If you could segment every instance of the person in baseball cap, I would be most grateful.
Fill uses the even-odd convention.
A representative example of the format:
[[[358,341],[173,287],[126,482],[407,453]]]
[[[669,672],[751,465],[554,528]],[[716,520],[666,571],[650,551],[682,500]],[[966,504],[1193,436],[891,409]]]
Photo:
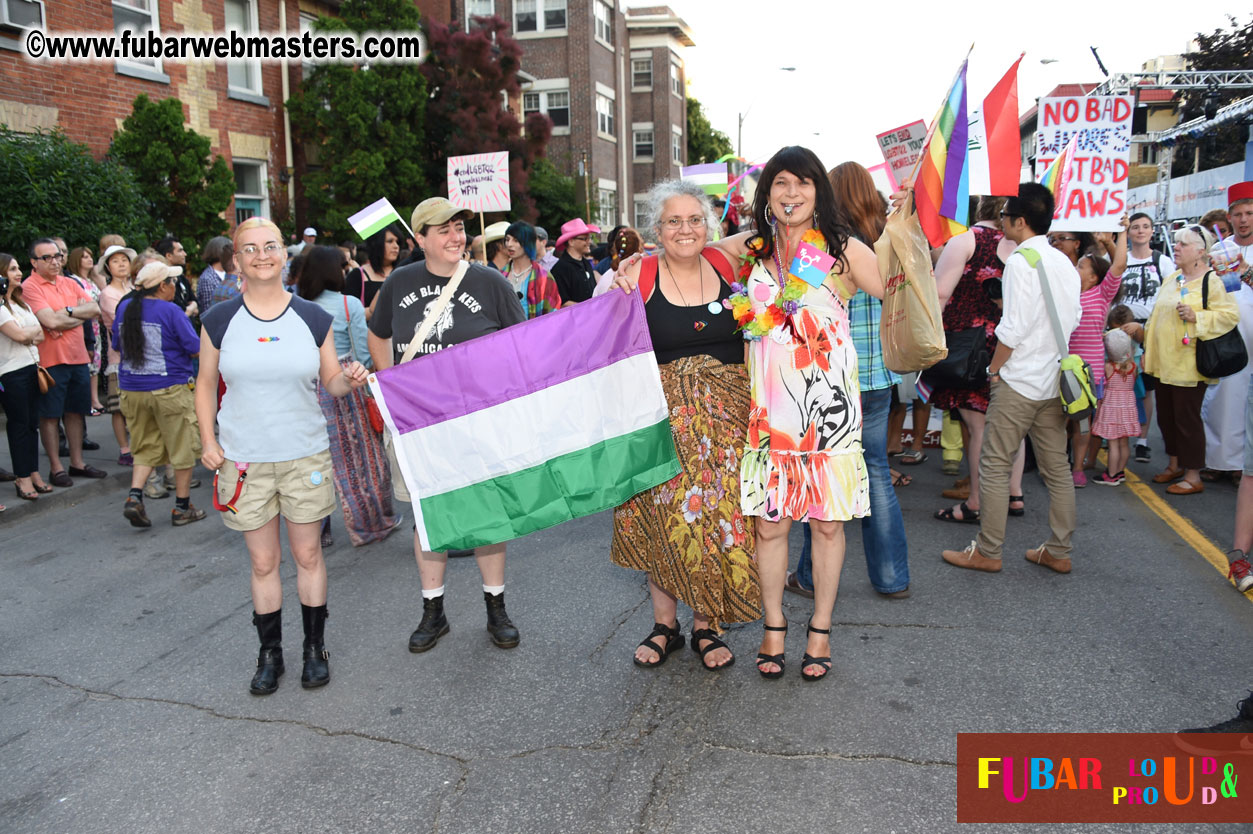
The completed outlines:
[[[536,242],[536,248],[537,252],[535,262],[541,265],[544,269],[550,273],[557,260],[556,255],[549,251],[549,235],[546,229],[541,226],[535,226]]]
[[[468,220],[473,217],[473,213],[469,210],[456,207],[448,199],[441,197],[433,197],[419,203],[412,212],[411,219],[411,227],[418,236],[427,236],[427,227],[434,226],[441,226],[453,220]]]

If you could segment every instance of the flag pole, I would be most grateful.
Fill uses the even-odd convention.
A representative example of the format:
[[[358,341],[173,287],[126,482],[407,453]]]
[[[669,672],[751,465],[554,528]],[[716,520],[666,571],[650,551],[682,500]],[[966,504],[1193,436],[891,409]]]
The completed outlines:
[[[481,209],[479,212],[480,222],[481,234],[485,236],[486,232],[485,220],[483,211]]]
[[[927,148],[938,125],[940,115],[943,111],[953,86],[960,75],[962,66],[965,66],[974,47],[973,41],[967,54],[954,76],[946,92],[945,97],[929,127],[922,148],[923,152],[915,162],[907,180],[912,184],[922,163]]]

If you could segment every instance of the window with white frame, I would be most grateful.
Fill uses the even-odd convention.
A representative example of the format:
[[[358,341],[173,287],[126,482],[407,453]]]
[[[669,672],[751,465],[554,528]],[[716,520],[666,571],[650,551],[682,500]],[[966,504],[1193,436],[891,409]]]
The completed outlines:
[[[617,224],[617,202],[616,189],[601,187],[598,190],[598,209],[597,214],[598,224],[603,228],[609,229]]]
[[[645,230],[649,221],[649,204],[648,199],[637,195],[634,200],[634,227],[638,230]]]
[[[302,37],[307,33],[311,33],[315,31],[317,17],[307,12],[301,12],[299,16],[299,32]],[[302,70],[306,75],[311,72],[316,65],[305,59],[302,63]]]
[[[269,217],[267,183],[264,161],[234,158],[232,163],[235,179],[235,215],[236,225],[253,216]]]
[[[683,139],[681,129],[676,126],[672,126],[672,162],[676,165],[682,165],[683,153]]]
[[[232,91],[261,96],[261,65],[258,59],[248,61],[234,60],[227,62],[228,89]],[[225,29],[244,36],[255,34],[258,28],[257,19],[257,0],[224,0]]]
[[[682,70],[679,63],[671,62],[670,68],[671,82],[671,91],[675,96],[683,97]]]
[[[653,128],[650,124],[646,126],[633,127],[633,154],[635,159],[640,160],[653,158],[654,154],[655,136]]]
[[[148,31],[160,33],[157,0],[112,0],[112,9],[114,30],[120,35],[122,31],[129,30],[136,34],[145,36]],[[117,65],[138,67],[160,73],[162,68],[160,58],[128,58],[116,60]]]
[[[548,90],[524,93],[522,98],[523,120],[532,113],[542,113],[547,115],[556,129],[564,129],[568,132],[570,121],[569,90]]]
[[[465,23],[467,32],[474,26],[474,17],[490,17],[496,15],[495,6],[495,0],[466,0],[466,19]]]
[[[596,106],[598,131],[609,136],[616,136],[615,129],[614,102],[610,97],[598,92],[596,96]]]
[[[647,90],[652,89],[653,81],[653,73],[652,75],[653,63],[651,57],[645,57],[632,59],[632,90]]]
[[[595,28],[595,37],[611,47],[614,42],[614,11],[612,6],[600,0],[595,0],[594,4]]]
[[[567,0],[516,0],[514,7],[514,33],[564,31],[567,27]]]

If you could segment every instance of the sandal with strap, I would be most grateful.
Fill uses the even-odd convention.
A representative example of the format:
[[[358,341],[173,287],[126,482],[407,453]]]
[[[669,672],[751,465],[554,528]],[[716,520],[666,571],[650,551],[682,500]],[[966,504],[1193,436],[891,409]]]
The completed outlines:
[[[734,655],[724,664],[711,666],[704,662],[705,656],[710,652],[720,648],[724,648],[730,651],[729,646],[719,639],[711,628],[693,629],[690,643],[692,650],[700,656],[702,665],[709,671],[716,671],[728,668],[734,664],[735,660]],[[698,647],[698,643],[702,641],[708,641],[703,649]]]
[[[979,511],[973,510],[968,507],[967,503],[963,502],[955,508],[946,508],[935,513],[933,518],[950,522],[961,523],[979,523],[980,517]],[[960,510],[961,517],[956,516],[956,510]]]
[[[654,628],[638,646],[648,648],[657,653],[658,659],[652,662],[641,661],[638,657],[633,657],[634,664],[640,667],[653,668],[664,664],[670,654],[684,646],[685,638],[679,630],[677,621],[674,626],[669,626],[659,623],[654,623]],[[667,640],[664,649],[653,640],[657,637],[663,637]]]
[[[785,666],[785,657],[783,653],[772,655],[759,652],[757,656],[756,663],[759,673],[765,679],[777,679],[783,677]],[[788,632],[788,626],[773,626],[763,623],[763,629],[767,631]],[[767,663],[778,665],[777,671],[767,671],[760,668]]]
[[[801,678],[807,682],[815,682],[824,679],[832,667],[831,656],[815,657],[806,652],[803,656],[801,664]],[[807,624],[807,633],[816,633],[830,635],[832,629],[822,629],[814,628],[811,624]],[[818,675],[810,675],[805,672],[806,667],[817,665],[822,667],[824,671]]]
[[[1020,517],[1025,516],[1025,503],[1024,496],[1020,495],[1016,496],[1013,495],[1009,496],[1009,503],[1024,503],[1024,506],[1020,508],[1009,507],[1008,512],[1009,516]]]

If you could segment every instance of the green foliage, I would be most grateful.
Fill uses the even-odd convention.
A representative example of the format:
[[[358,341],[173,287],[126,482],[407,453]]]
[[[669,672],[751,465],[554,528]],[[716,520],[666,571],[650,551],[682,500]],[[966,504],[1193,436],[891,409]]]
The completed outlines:
[[[147,214],[153,218],[160,229],[178,237],[190,251],[227,229],[228,225],[220,215],[229,206],[234,193],[234,176],[221,155],[211,156],[210,139],[184,126],[183,105],[177,97],[154,101],[142,94],[133,102],[133,109],[113,138],[109,155],[131,168],[149,206]]]
[[[537,214],[536,224],[544,227],[550,235],[550,245],[556,242],[562,224],[576,217],[582,217],[589,221],[597,214],[596,193],[592,193],[592,205],[584,211],[584,195],[578,192],[578,181],[575,177],[564,175],[548,159],[537,159],[531,167],[528,182],[529,195],[535,206]]]
[[[416,204],[431,195],[423,168],[426,83],[419,65],[397,63],[360,67],[344,64],[325,64],[308,71],[301,87],[287,103],[295,136],[318,154],[310,163],[320,166],[304,175],[304,190],[310,206],[309,224],[332,233],[335,240],[356,238],[346,218],[382,197],[387,197],[406,220]],[[416,31],[421,18],[412,0],[346,0],[339,8],[340,18],[319,18],[314,28],[331,31]]]
[[[156,236],[158,228],[148,215],[148,206],[131,170],[114,160],[97,161],[86,146],[72,142],[61,132],[26,134],[0,127],[0,209],[0,250],[16,256],[28,272],[26,250],[35,239],[45,236],[63,236],[69,246],[90,245],[94,253],[99,237],[111,233],[121,234],[131,245],[141,247]]]
[[[700,102],[696,98],[688,97],[687,102],[687,165],[713,162],[725,155],[734,152],[730,138],[724,133],[714,128],[706,115]]]
[[[1212,71],[1253,69],[1253,16],[1242,27],[1235,17],[1228,16],[1229,28],[1216,30],[1208,34],[1197,33],[1198,49],[1185,55],[1191,69]],[[1200,148],[1200,171],[1244,161],[1249,127],[1237,120],[1216,128],[1194,141],[1181,141],[1176,149],[1171,176],[1182,176],[1193,172],[1196,147]],[[1178,122],[1183,123],[1202,116],[1208,90],[1186,91]],[[1213,92],[1218,109],[1250,95],[1248,90],[1227,90],[1216,88]]]

